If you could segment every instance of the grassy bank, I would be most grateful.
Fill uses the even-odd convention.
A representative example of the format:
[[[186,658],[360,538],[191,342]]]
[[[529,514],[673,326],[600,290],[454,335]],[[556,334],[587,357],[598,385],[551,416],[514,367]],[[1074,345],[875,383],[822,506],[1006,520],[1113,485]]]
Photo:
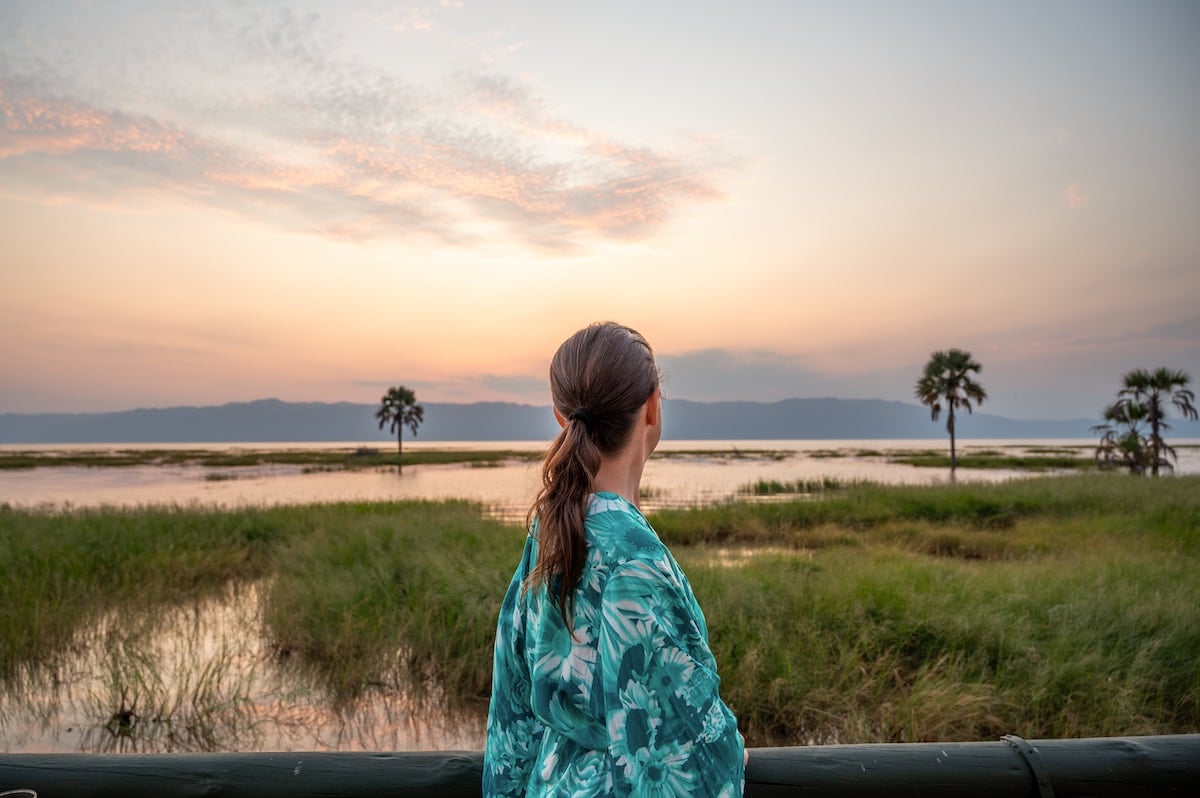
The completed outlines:
[[[970,451],[956,456],[957,466],[966,469],[1001,469],[1033,472],[1054,471],[1075,471],[1096,470],[1097,464],[1094,455],[1083,456],[1068,452],[1044,450],[1028,450],[1023,454],[1009,454],[992,450]],[[893,463],[932,468],[950,468],[950,458],[948,453],[928,451],[919,451],[911,453],[888,456],[888,461]]]
[[[723,678],[722,689],[752,744],[983,739],[1010,732],[1027,738],[1197,731],[1200,719],[1200,478],[1145,479],[1092,474],[987,485],[895,487],[855,484],[824,492],[819,500],[758,504],[749,502],[658,514],[651,519],[683,565],[705,610]],[[430,679],[460,698],[486,697],[490,675],[490,650],[499,600],[520,554],[524,531],[482,518],[471,504],[410,502],[231,510],[110,510],[51,515],[0,508],[0,676],[21,664],[54,660],[75,631],[106,608],[149,607],[210,594],[232,580],[263,579],[265,624],[279,657],[312,669],[341,696],[352,697],[369,683]]]
[[[92,468],[144,466],[193,466],[217,468],[230,468],[272,465],[295,465],[311,471],[373,468],[406,465],[471,463],[494,464],[509,460],[536,460],[542,455],[539,451],[507,450],[412,449],[402,455],[385,448],[363,447],[339,449],[323,449],[259,450],[230,447],[207,449],[143,449],[79,450],[64,449],[44,450],[17,450],[0,453],[0,469],[26,469],[44,467],[81,467]]]

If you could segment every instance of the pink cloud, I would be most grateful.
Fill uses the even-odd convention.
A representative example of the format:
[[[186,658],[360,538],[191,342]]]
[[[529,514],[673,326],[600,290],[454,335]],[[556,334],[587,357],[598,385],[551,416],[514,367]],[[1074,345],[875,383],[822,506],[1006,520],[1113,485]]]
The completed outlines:
[[[1082,185],[1078,183],[1072,183],[1065,189],[1065,196],[1066,206],[1068,210],[1074,210],[1090,203],[1091,198]]]
[[[341,92],[244,104],[242,114],[204,124],[104,109],[77,98],[52,97],[0,78],[0,173],[19,183],[25,194],[110,200],[152,192],[211,203],[231,211],[332,237],[368,238],[430,236],[445,242],[463,243],[481,220],[505,228],[516,238],[535,248],[573,249],[593,240],[631,240],[654,235],[683,205],[720,198],[715,182],[718,165],[705,154],[673,153],[619,142],[554,118],[527,88],[503,78],[479,77],[456,81],[449,96],[425,96],[388,87],[372,89],[353,84]],[[237,130],[231,139],[220,125]]]

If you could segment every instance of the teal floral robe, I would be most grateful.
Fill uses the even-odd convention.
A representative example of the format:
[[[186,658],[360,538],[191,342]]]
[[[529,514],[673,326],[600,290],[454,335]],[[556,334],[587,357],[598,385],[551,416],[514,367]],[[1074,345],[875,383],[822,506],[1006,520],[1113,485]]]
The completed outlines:
[[[488,720],[483,783],[483,796],[708,796],[740,798],[744,786],[743,746],[734,715],[718,696],[719,681],[703,615],[678,564],[639,511],[616,493],[594,493],[590,498],[585,529],[589,550],[574,605],[574,637],[544,588],[523,592],[522,587],[536,560],[536,523],[501,608],[495,647],[493,688]]]

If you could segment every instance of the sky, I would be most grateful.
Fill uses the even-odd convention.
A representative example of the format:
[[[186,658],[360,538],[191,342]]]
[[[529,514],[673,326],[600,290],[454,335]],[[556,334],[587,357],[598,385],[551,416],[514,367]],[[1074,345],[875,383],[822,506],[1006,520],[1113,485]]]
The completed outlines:
[[[965,348],[982,364],[983,411],[1020,419],[1097,417],[1129,369],[1171,366],[1200,381],[1200,2],[1176,2],[530,2],[463,0],[376,2],[136,2],[0,0],[0,412],[86,412],[258,400],[376,402],[389,385],[407,384],[422,401],[548,403],[547,363],[562,339],[594,320],[614,319],[639,329],[655,347],[668,399],[772,401],[795,396],[914,400],[912,387],[933,350]]]

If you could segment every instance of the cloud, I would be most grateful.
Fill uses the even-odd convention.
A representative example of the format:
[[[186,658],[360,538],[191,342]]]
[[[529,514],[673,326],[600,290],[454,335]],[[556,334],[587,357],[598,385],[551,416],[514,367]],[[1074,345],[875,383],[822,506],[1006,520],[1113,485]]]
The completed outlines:
[[[373,14],[362,15],[384,28],[400,33],[418,32],[423,34],[437,27],[439,15],[451,10],[460,10],[464,4],[459,0],[437,0],[433,2],[424,2],[401,5]]]
[[[655,355],[664,377],[664,392],[667,396],[702,401],[731,401],[740,400],[773,401],[791,398],[837,397],[842,398],[906,398],[911,392],[911,366],[888,369],[874,369],[869,373],[837,374],[809,366],[799,357],[765,350],[744,351],[708,349],[675,355],[663,354]]]
[[[170,40],[171,53],[146,43],[140,58],[96,67],[112,72],[107,81],[88,74],[78,61],[10,52],[0,59],[0,177],[8,192],[27,198],[120,203],[179,198],[216,207],[274,225],[339,239],[422,239],[459,245],[494,239],[498,231],[534,249],[572,251],[596,242],[638,240],[652,236],[689,204],[721,198],[718,181],[733,162],[710,148],[689,143],[664,149],[618,140],[558,118],[532,86],[491,70],[465,68],[435,86],[417,86],[378,66],[342,57],[315,14],[270,13],[252,6],[233,14],[210,14],[194,21],[194,39]],[[152,71],[161,66],[167,77],[156,79]]]
[[[1065,189],[1065,199],[1067,210],[1074,210],[1088,204],[1091,199],[1089,195],[1081,184],[1077,183],[1072,183]]]
[[[1054,351],[1066,354],[1076,354],[1086,351],[1095,351],[1104,354],[1131,351],[1149,353],[1159,353],[1159,357],[1176,356],[1195,357],[1200,355],[1200,315],[1195,317],[1164,321],[1158,324],[1111,333],[1079,334],[1064,332],[1046,336],[1029,338],[1021,345],[1014,348],[1025,356],[1026,352],[1022,346],[1032,350]]]
[[[522,403],[548,404],[550,400],[547,380],[544,376],[480,374],[451,376],[443,379],[421,380],[404,380],[400,382],[414,390],[421,398],[433,401],[466,402],[483,401],[506,401]],[[354,382],[355,386],[384,390],[397,384],[397,380],[361,380]]]

